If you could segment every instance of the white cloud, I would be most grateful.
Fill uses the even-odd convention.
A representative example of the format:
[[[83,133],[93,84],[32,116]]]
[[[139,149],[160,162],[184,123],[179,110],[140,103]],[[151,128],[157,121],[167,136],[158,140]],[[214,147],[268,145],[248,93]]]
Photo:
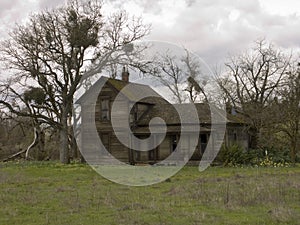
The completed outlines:
[[[240,13],[239,10],[234,9],[230,12],[229,16],[229,20],[233,22],[234,21],[235,21],[240,17]]]
[[[54,8],[61,5],[66,3],[66,0],[39,0],[38,2],[37,0],[38,6],[41,9],[49,8],[50,10],[50,8]]]
[[[278,0],[259,0],[261,4],[265,11],[271,14],[281,15],[284,16],[294,14],[296,14],[300,15],[300,1],[296,0],[284,0],[286,1]]]

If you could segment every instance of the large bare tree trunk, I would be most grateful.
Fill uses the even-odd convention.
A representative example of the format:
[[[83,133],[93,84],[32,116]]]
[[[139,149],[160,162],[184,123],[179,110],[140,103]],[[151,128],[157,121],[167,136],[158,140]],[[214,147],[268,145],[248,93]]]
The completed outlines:
[[[62,113],[62,115],[61,122],[62,126],[60,130],[60,162],[66,164],[67,164],[70,162],[69,155],[69,150],[68,133],[68,128],[67,115],[67,111],[65,106]]]
[[[79,152],[78,152],[79,150],[78,149],[76,140],[73,134],[71,134],[70,147],[71,145],[72,156],[75,160],[76,159],[79,157]]]
[[[68,136],[67,132],[63,129],[61,129],[60,132],[60,162],[66,164],[70,163],[69,162],[69,155],[68,140]]]
[[[45,146],[45,134],[43,130],[40,126],[37,126],[38,137],[37,150],[36,159],[40,161],[45,159],[47,156],[46,157]]]
[[[250,147],[252,149],[257,149],[258,147],[259,139],[259,135],[260,133],[258,129],[256,128],[252,128],[250,131],[251,138]]]

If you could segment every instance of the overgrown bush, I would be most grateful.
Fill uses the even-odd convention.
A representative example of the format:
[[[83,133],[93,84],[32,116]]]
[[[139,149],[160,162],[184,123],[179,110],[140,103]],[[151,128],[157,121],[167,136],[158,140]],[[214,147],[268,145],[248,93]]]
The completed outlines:
[[[246,160],[245,156],[244,151],[239,145],[235,145],[227,146],[223,145],[216,159],[216,162],[220,163],[225,166],[234,166],[238,165],[245,164],[245,160]]]
[[[250,149],[246,151],[238,145],[225,146],[223,145],[217,157],[215,162],[224,166],[239,166],[243,165],[252,166],[275,167],[289,166],[291,161],[290,162],[289,151],[286,149],[265,148],[263,149]]]
[[[263,149],[259,149],[253,150],[255,149],[251,149],[247,152],[248,158],[248,164],[255,166],[284,166],[288,165],[291,161],[289,155],[289,150],[287,149],[266,148],[265,148]]]

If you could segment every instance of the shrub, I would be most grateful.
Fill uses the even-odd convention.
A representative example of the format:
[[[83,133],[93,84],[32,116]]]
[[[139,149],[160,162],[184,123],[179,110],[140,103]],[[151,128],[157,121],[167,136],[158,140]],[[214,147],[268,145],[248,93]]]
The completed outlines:
[[[290,162],[289,151],[285,149],[265,148],[263,149],[250,149],[247,154],[248,156],[248,164],[255,166],[275,166],[275,167],[288,165]]]
[[[240,165],[245,163],[245,155],[244,151],[239,145],[235,145],[227,146],[223,145],[217,157],[216,161],[223,164],[225,166],[233,166]]]
[[[223,145],[216,159],[216,162],[220,163],[224,166],[235,166],[246,165],[250,166],[273,167],[285,167],[290,165],[289,151],[285,149],[263,148],[265,149],[250,149],[247,151],[243,150],[243,148],[237,145],[225,146]]]

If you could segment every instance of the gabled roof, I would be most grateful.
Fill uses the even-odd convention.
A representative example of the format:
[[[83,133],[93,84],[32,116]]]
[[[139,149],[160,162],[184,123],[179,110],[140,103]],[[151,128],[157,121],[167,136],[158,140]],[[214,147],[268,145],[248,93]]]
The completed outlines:
[[[126,82],[121,80],[105,77],[102,76],[98,81],[89,88],[75,103],[80,104],[85,101],[89,99],[89,95],[96,92],[100,94],[100,87],[106,84],[110,85],[112,87],[117,91],[122,93],[129,101],[136,102],[138,101],[137,97],[138,95],[137,94],[145,96],[158,96],[156,97],[148,97],[143,99],[139,101],[140,103],[151,104],[165,104],[169,102],[167,100],[163,100],[163,97],[153,90],[150,86],[136,83]],[[128,84],[132,87],[129,89],[127,88],[125,92],[123,89]]]
[[[139,121],[138,125],[143,126],[143,125],[147,126],[152,118],[156,117],[160,117],[161,118],[169,125],[176,125],[181,124],[180,118],[175,108],[175,106],[178,110],[187,113],[184,115],[189,117],[190,113],[187,106],[191,104],[190,103],[180,104],[173,104],[167,103],[169,104],[162,104],[153,106],[147,115],[146,115]],[[200,124],[210,124],[211,122],[211,110],[209,104],[203,103],[196,103],[194,104],[198,114]],[[235,115],[227,114],[227,118],[224,118],[221,109],[216,108],[213,112],[216,113],[228,123],[236,123],[241,124],[246,123],[242,116],[237,114],[238,115]]]
[[[141,102],[151,104],[157,104],[158,102],[158,97],[163,98],[157,92],[153,90],[150,86],[136,83],[126,82],[125,82],[121,80],[109,78],[106,83],[110,85],[113,87],[119,92],[120,92],[131,101],[134,102]],[[148,96],[157,96],[157,98],[153,97],[148,97],[143,99],[139,101],[140,100],[136,97],[139,95]],[[122,89],[128,85],[129,84],[131,89],[127,88],[126,90]]]
[[[121,80],[104,77],[101,77],[95,84],[91,86],[89,90],[84,93],[75,103],[80,104],[90,99],[89,97],[91,94],[100,93],[100,89],[104,84],[108,84],[118,92],[121,92],[129,101],[138,103],[151,105],[151,107],[147,113],[140,118],[137,125],[140,126],[145,126],[149,125],[150,120],[155,117],[159,117],[163,119],[167,125],[177,125],[181,124],[180,119],[175,107],[179,110],[186,113],[186,116],[189,116],[188,107],[189,103],[179,104],[171,104],[150,87],[151,86],[136,83],[126,82]],[[194,103],[199,117],[200,124],[211,124],[211,110],[209,104],[203,103]],[[226,118],[223,119],[228,123],[243,124],[247,123],[242,115],[238,114],[237,115],[227,114]],[[138,101],[137,97],[138,95],[151,96],[158,96],[156,97],[147,97],[142,99]],[[221,116],[223,115],[222,111],[217,109],[213,111]],[[124,91],[123,88],[130,83],[131,88]]]
[[[139,125],[147,125],[153,117],[159,117],[163,119],[166,123],[167,124],[172,125],[176,125],[181,124],[181,123],[179,115],[176,110],[183,111],[187,117],[191,114],[188,110],[189,103],[185,104],[171,104],[155,105],[144,118],[139,121]],[[210,110],[208,105],[202,104],[198,103],[200,104],[195,104],[198,114],[200,123],[210,123]]]

